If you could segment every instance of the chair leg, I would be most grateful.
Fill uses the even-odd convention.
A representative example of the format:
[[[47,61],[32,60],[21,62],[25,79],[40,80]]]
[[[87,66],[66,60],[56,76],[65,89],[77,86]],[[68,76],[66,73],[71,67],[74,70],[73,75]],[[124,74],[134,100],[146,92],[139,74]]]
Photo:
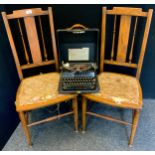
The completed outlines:
[[[26,124],[28,124],[28,112],[25,113]]]
[[[74,118],[74,124],[75,132],[78,132],[78,103],[77,98],[76,96],[73,100],[73,104]]]
[[[140,114],[140,110],[134,110],[133,119],[131,133],[129,143],[130,148],[132,146],[135,135],[138,123]]]
[[[23,127],[27,141],[28,145],[32,145],[32,144],[29,131],[27,125],[27,123],[25,122],[27,122],[25,117],[24,112],[19,112],[19,117],[21,121],[21,123]]]
[[[86,109],[87,106],[86,99],[84,96],[82,99],[82,132],[85,133],[86,127],[86,111],[87,107]]]

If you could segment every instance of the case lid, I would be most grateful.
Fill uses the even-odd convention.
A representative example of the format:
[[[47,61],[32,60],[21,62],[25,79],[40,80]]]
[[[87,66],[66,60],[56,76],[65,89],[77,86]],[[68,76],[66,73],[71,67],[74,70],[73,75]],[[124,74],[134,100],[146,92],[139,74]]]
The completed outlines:
[[[87,28],[84,26],[80,24],[76,24],[71,27],[72,28],[62,29],[58,29],[57,32],[58,45],[59,55],[59,59],[61,66],[62,64],[63,63],[96,63],[97,65],[98,61],[98,44],[99,30],[95,28]]]

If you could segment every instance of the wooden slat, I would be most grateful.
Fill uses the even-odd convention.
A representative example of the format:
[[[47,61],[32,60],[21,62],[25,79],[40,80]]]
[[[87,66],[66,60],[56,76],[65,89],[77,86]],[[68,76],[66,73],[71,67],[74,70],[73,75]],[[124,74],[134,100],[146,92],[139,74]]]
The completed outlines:
[[[87,114],[93,116],[97,117],[111,121],[115,122],[126,125],[133,125],[131,123],[117,119],[109,116],[98,114],[97,114],[93,112],[86,112]]]
[[[50,26],[51,36],[51,40],[53,49],[53,53],[56,67],[56,71],[60,70],[59,69],[58,59],[57,50],[56,41],[55,37],[56,39],[55,34],[54,21],[53,17],[52,8],[50,7],[48,7],[49,20]]]
[[[51,60],[43,62],[36,64],[30,64],[22,65],[21,67],[23,70],[26,69],[37,67],[44,66],[52,64],[55,64],[55,61],[54,60]]]
[[[137,68],[137,64],[133,63],[130,63],[120,62],[108,60],[104,60],[104,62],[105,64],[114,65],[128,67],[133,68]]]
[[[117,61],[121,62],[125,62],[126,60],[126,56],[128,45],[129,35],[130,31],[131,17],[132,16],[123,16],[125,15],[121,16],[120,23],[119,36],[118,40],[117,55]]]
[[[136,75],[136,78],[139,79],[140,78],[141,70],[143,62],[145,52],[147,41],[150,28],[151,21],[153,12],[153,9],[149,9],[148,14],[147,21],[146,22],[144,34],[141,48],[140,55],[138,63],[138,67]]]
[[[34,9],[26,9],[14,11],[13,10],[13,14],[11,14],[7,15],[8,20],[9,19],[13,19],[27,17],[33,16],[46,15],[48,14],[48,11],[42,11],[41,8],[36,8]]]
[[[105,49],[106,35],[106,7],[103,7],[102,10],[102,20],[101,35],[101,44],[100,59],[100,71],[101,73],[104,69],[104,61]]]
[[[14,58],[17,70],[20,80],[24,79],[23,78],[23,76],[22,71],[20,67],[20,63],[18,57],[15,45],[11,31],[10,26],[8,21],[7,16],[5,12],[2,12],[2,15],[4,22],[6,30],[10,44]]]
[[[36,125],[37,125],[47,122],[55,120],[63,117],[66,116],[73,114],[73,111],[72,111],[70,112],[69,112],[55,116],[49,117],[40,121],[34,122],[30,124],[26,125],[29,127]]]
[[[37,63],[35,64],[42,62],[41,52],[39,42],[38,36],[36,28],[36,25],[34,17],[25,17],[24,19],[26,30],[29,43],[32,56],[33,63]]]
[[[135,16],[139,16],[146,17],[148,13],[146,12],[142,12],[142,9],[140,8],[136,8],[122,7],[114,7],[113,10],[107,10],[107,14],[114,15],[122,15]]]

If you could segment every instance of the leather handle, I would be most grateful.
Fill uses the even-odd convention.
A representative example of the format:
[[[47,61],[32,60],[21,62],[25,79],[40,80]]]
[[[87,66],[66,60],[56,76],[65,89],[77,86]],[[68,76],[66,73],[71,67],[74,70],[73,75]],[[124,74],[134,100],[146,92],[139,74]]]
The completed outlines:
[[[75,24],[69,28],[66,29],[71,30],[79,28],[82,29],[86,29],[88,28],[81,24]]]

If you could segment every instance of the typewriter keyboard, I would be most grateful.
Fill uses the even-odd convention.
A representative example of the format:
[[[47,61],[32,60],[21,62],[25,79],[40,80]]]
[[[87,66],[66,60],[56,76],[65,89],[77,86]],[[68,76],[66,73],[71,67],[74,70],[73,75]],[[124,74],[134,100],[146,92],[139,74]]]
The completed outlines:
[[[94,71],[86,71],[82,72],[63,72],[61,79],[62,85],[62,89],[65,90],[92,90],[96,88],[96,75]]]

